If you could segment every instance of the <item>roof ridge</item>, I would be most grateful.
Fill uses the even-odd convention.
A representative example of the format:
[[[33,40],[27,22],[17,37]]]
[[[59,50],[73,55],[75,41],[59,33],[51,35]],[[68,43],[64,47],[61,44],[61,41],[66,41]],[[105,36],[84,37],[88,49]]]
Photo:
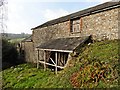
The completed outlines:
[[[100,12],[104,9],[104,10],[108,10],[112,8],[109,7],[117,8],[113,6],[115,6],[119,7],[120,6],[119,3],[120,5],[120,0],[117,1],[119,2],[112,2],[114,1],[110,2],[106,2],[92,7],[79,11],[78,11],[74,13],[72,13],[68,15],[60,17],[59,18],[48,21],[38,26],[31,29],[32,30],[36,29],[40,27],[42,27],[40,28],[48,26],[63,22],[68,20],[77,18],[82,17],[86,15],[88,15]],[[106,8],[108,9],[105,9]]]

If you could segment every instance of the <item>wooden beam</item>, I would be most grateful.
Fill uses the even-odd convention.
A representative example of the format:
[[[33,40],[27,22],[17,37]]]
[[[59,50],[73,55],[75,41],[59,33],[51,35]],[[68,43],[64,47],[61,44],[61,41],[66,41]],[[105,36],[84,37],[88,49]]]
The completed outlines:
[[[44,66],[44,72],[46,69],[46,63],[45,65],[46,61],[46,51],[44,51],[44,63],[45,61]]]
[[[61,61],[60,57],[61,53],[59,51],[58,56],[58,65],[60,65],[60,61]]]
[[[37,70],[39,67],[39,50],[37,50],[38,52],[37,64]]]
[[[38,48],[41,50],[51,51],[60,52],[65,52],[72,53],[74,51],[72,50],[62,50],[50,49],[46,49]]]
[[[50,59],[53,63],[55,66],[55,63],[52,59],[51,57]]]
[[[48,63],[46,63],[43,61],[39,61],[40,63],[52,66],[56,66],[56,65]],[[59,66],[56,67],[59,68],[63,69],[65,67]]]
[[[56,60],[55,68],[55,72],[57,75],[57,52],[55,52],[55,62]]]

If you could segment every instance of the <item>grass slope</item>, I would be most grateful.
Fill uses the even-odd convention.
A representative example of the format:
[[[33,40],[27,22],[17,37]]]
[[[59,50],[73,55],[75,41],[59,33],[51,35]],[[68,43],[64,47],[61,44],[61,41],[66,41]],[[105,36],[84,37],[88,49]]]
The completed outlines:
[[[60,71],[59,71],[58,75],[55,75],[52,71],[48,69],[44,72],[44,71],[42,68],[38,69],[34,66],[31,64],[22,64],[15,67],[12,67],[3,71],[2,70],[3,76],[3,88],[9,88],[7,87],[18,88],[71,88],[75,87],[84,88],[92,88],[94,87],[99,88],[118,87],[118,75],[117,71],[118,67],[118,57],[119,59],[118,52],[118,41],[116,40],[112,41],[108,41],[96,42],[92,44],[89,46],[87,45],[81,49],[81,51],[80,55],[77,56],[79,57],[73,57],[73,60],[70,61],[69,64],[64,70]],[[98,75],[101,75],[101,77],[98,77]],[[97,68],[93,67],[96,66],[97,66]],[[104,70],[105,72],[104,74],[103,72]],[[109,72],[110,73],[105,73],[107,72]],[[103,75],[100,74],[102,73]]]
[[[17,38],[15,39],[10,39],[9,42],[14,43],[18,43],[26,38]]]

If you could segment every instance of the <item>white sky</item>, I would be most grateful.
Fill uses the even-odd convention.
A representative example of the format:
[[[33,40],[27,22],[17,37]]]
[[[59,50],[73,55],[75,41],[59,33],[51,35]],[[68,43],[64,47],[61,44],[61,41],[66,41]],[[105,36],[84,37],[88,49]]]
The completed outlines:
[[[62,16],[78,11],[89,7],[97,5],[104,2],[108,1],[110,0],[84,0],[84,3],[83,0],[8,0],[8,6],[7,4],[8,9],[8,13],[7,28],[6,32],[11,33],[23,33],[21,32],[28,33],[32,33],[31,28],[35,27],[41,24],[46,22],[46,21],[54,19],[59,17]]]

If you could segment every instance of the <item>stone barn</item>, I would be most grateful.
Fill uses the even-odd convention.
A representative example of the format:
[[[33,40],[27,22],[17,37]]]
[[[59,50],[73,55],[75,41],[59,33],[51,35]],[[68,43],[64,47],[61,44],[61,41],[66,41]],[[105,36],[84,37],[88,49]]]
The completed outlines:
[[[66,16],[55,19],[42,24],[36,27],[32,28],[32,35],[30,38],[30,40],[27,40],[27,39],[22,42],[24,48],[25,56],[26,61],[29,62],[37,63],[37,65],[38,67],[40,62],[41,63],[45,66],[43,67],[46,68],[46,65],[56,66],[57,68],[64,68],[67,62],[67,61],[70,57],[70,53],[74,52],[77,47],[81,46],[84,42],[88,40],[88,38],[92,36],[92,39],[95,40],[103,40],[107,39],[109,40],[118,39],[118,24],[120,17],[119,19],[120,7],[120,2],[107,2],[102,4],[101,4],[84,10],[70,14]]]

